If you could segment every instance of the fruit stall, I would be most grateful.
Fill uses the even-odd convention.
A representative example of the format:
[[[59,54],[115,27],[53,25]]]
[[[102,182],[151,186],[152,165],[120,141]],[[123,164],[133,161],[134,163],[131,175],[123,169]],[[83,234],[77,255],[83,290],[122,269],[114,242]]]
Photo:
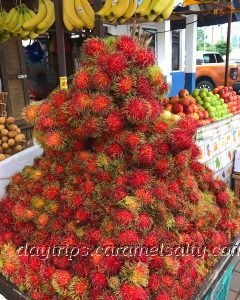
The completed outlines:
[[[63,7],[59,1],[39,0],[39,7],[36,13],[22,1],[5,16],[7,22],[2,34],[6,39],[14,34],[16,39],[41,34],[49,29],[53,23],[55,13],[59,60],[60,85],[45,100],[26,107],[23,114],[27,123],[32,124],[36,141],[36,149],[30,148],[5,159],[0,164],[0,176],[7,173],[9,183],[0,202],[1,219],[0,235],[0,290],[10,299],[57,300],[123,300],[223,299],[227,297],[233,269],[232,256],[222,257],[222,249],[239,246],[240,224],[240,202],[229,189],[227,176],[221,175],[229,152],[240,143],[239,115],[239,97],[231,88],[219,87],[212,91],[196,89],[190,93],[185,89],[168,99],[169,87],[160,68],[155,63],[157,58],[150,48],[151,36],[135,24],[131,26],[131,35],[126,36],[101,38],[95,36],[85,40],[81,49],[81,67],[74,75],[69,86],[66,77],[66,68],[63,23],[68,31],[94,28],[96,15],[100,35],[104,19],[110,23],[132,21],[132,17],[159,22],[170,17],[174,7],[173,1],[144,1],[137,7],[137,1],[105,1],[103,6],[98,2],[95,15],[88,1],[62,0]],[[25,139],[11,116],[2,116],[0,120],[2,145],[15,150]],[[208,249],[200,255],[194,251],[191,255],[179,255],[176,246],[184,247],[191,244]],[[147,247],[152,253],[114,253],[126,246],[138,251],[140,246]],[[173,251],[160,253],[153,252],[161,243]],[[51,247],[60,246],[65,250],[58,255],[51,251]],[[19,162],[17,169],[13,170],[9,166],[15,167],[14,159]],[[228,156],[227,167],[232,163],[232,157]],[[110,255],[105,253],[106,248],[111,251]],[[221,142],[224,137],[224,148]]]

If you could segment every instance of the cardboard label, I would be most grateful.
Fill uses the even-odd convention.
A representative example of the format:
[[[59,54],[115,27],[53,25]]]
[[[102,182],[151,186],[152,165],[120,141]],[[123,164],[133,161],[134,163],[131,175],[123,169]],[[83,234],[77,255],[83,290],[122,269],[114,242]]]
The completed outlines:
[[[68,88],[67,77],[61,77],[59,78],[60,82],[60,89],[63,90],[67,90]]]

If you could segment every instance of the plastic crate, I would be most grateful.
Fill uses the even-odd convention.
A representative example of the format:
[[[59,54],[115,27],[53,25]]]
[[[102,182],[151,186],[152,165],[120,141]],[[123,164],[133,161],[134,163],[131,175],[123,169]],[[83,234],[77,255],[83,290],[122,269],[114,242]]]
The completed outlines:
[[[229,291],[232,278],[233,270],[234,270],[234,266],[232,263],[226,270],[219,281],[213,288],[211,292],[203,299],[206,300],[227,300],[228,298]]]

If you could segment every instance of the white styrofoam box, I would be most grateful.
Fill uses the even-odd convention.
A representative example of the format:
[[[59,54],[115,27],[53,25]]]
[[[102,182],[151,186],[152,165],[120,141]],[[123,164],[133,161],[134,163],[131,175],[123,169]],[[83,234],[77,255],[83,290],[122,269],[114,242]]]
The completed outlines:
[[[235,150],[235,154],[234,167],[234,172],[240,173],[240,148],[239,148]]]
[[[32,165],[34,161],[35,158],[41,156],[44,150],[37,145],[36,145],[10,157],[1,162],[0,163],[0,198],[4,196],[5,192],[5,188],[9,182],[12,175],[18,172],[22,171],[23,168],[28,165]]]

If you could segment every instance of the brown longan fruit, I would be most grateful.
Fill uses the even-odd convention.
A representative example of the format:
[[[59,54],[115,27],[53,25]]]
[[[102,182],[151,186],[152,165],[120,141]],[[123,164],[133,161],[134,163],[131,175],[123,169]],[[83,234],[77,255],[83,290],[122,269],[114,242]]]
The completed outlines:
[[[1,138],[2,142],[7,142],[8,141],[8,137],[6,136],[4,136]]]
[[[8,145],[11,147],[15,146],[16,143],[14,139],[9,139],[8,141]]]
[[[1,161],[5,160],[6,156],[4,154],[0,154],[0,161]]]
[[[7,142],[4,142],[2,145],[3,150],[5,150],[9,149],[9,146]]]
[[[4,129],[5,129],[5,125],[0,125],[0,131]]]
[[[21,133],[21,129],[18,127],[14,130],[18,133],[16,134],[20,134]]]
[[[14,151],[19,152],[23,150],[21,149],[23,149],[21,145],[17,145],[14,147]]]
[[[17,133],[16,131],[9,131],[8,136],[11,138],[16,138],[14,137],[18,134]]]
[[[0,117],[0,124],[3,125],[6,123],[6,117]]]
[[[10,124],[14,124],[15,120],[13,117],[8,117],[6,121],[6,123],[10,125]]]
[[[3,136],[7,136],[8,134],[8,130],[6,129],[2,129],[1,132],[2,137]]]
[[[21,143],[23,141],[23,137],[22,134],[18,134],[15,136],[15,140],[17,143]]]
[[[11,131],[16,131],[18,127],[16,126],[18,125],[12,124],[8,126],[8,129]]]

